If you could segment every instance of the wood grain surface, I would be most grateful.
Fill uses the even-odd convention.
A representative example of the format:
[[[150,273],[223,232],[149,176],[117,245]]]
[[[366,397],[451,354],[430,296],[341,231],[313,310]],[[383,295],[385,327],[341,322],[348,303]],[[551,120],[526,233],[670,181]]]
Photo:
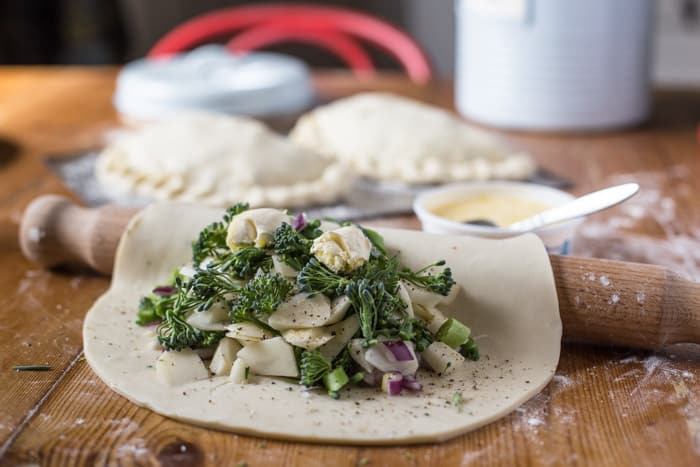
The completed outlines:
[[[0,463],[4,465],[32,464],[51,465],[321,465],[698,465],[700,461],[700,364],[693,349],[675,347],[662,354],[565,345],[554,380],[544,391],[508,417],[444,444],[387,448],[365,448],[278,442],[206,430],[167,419],[135,406],[109,390],[91,371],[81,356],[81,323],[86,310],[108,284],[106,279],[75,271],[43,271],[22,258],[17,241],[17,228],[23,208],[35,196],[46,193],[70,194],[42,162],[45,157],[100,146],[104,132],[118,125],[110,102],[116,70],[69,68],[0,68],[0,265]],[[684,92],[658,93],[654,118],[644,127],[614,133],[563,135],[502,133],[509,141],[533,153],[542,166],[575,182],[574,193],[581,193],[621,179],[641,179],[643,192],[636,204],[591,217],[583,225],[575,248],[580,254],[664,264],[698,280],[700,267],[700,172],[696,128],[700,118],[700,94]],[[394,75],[359,83],[341,72],[317,75],[317,85],[324,100],[367,89],[390,90],[449,107],[452,90],[447,82],[419,88]],[[418,228],[414,217],[375,220],[374,224]],[[11,370],[17,364],[50,364],[50,372],[17,373]],[[611,299],[614,303],[615,284],[611,284]],[[605,280],[591,270],[593,280]]]

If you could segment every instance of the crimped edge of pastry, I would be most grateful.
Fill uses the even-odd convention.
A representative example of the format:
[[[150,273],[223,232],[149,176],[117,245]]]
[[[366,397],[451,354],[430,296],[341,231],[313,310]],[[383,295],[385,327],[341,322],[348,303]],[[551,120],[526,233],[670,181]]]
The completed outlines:
[[[346,192],[355,177],[353,169],[346,162],[333,160],[323,171],[320,177],[288,185],[276,185],[266,186],[256,185],[232,187],[224,193],[208,191],[197,191],[188,188],[184,179],[177,175],[163,175],[159,177],[137,171],[124,162],[119,149],[108,147],[98,155],[96,167],[96,177],[101,184],[116,194],[131,195],[159,200],[174,200],[197,203],[213,206],[224,206],[244,201],[248,202],[252,207],[297,207],[318,204],[327,204],[337,200]]]

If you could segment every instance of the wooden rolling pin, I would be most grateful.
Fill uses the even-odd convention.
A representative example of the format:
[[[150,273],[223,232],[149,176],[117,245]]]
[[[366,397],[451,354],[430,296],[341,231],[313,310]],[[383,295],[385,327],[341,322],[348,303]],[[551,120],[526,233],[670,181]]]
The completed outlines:
[[[550,255],[557,290],[565,340],[569,341],[650,349],[658,349],[670,344],[685,343],[700,343],[700,284],[688,281],[666,268],[653,265],[566,256]],[[115,206],[106,206],[94,209],[82,208],[59,196],[42,196],[31,203],[25,211],[20,228],[20,244],[26,258],[47,267],[69,264],[86,265],[105,275],[111,274],[118,242],[128,222],[138,210]]]

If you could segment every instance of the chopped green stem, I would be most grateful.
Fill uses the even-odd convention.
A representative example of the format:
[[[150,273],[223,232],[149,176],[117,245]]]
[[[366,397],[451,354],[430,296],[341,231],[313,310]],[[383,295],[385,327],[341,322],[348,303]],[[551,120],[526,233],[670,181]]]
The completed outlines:
[[[303,386],[313,386],[319,383],[325,375],[332,370],[331,362],[326,359],[317,351],[307,351],[302,352],[300,360],[300,370],[301,374],[300,381]]]
[[[345,371],[342,367],[338,367],[325,374],[322,379],[325,386],[329,392],[336,392],[343,388],[349,382],[349,378]]]
[[[476,343],[473,338],[470,337],[468,341],[460,347],[460,352],[465,358],[470,360],[477,361],[480,359],[480,353]]]
[[[387,254],[383,237],[375,231],[367,228],[360,227],[364,234],[370,241],[373,247],[373,256],[377,257],[386,256]]]
[[[359,372],[355,373],[349,380],[349,384],[354,385],[359,383],[363,380],[365,376],[364,372]]]
[[[463,396],[461,392],[455,392],[453,396],[453,398],[452,402],[455,407],[457,412],[460,413],[462,412],[463,398]]]
[[[399,272],[398,276],[402,279],[414,285],[428,290],[434,293],[447,296],[455,282],[454,282],[450,268],[446,268],[437,274],[425,273],[431,268],[444,265],[445,261],[439,261],[427,266],[416,272],[405,269]]]
[[[49,366],[45,365],[17,365],[13,367],[14,372],[15,371],[49,371],[53,369]]]
[[[469,328],[459,321],[453,318],[451,318],[444,322],[436,334],[437,339],[454,349],[457,349],[468,341],[471,332]]]

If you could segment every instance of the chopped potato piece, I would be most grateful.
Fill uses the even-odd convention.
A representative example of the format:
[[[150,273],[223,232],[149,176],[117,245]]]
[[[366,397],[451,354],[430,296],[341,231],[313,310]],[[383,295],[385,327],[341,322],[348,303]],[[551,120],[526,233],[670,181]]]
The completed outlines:
[[[210,375],[204,364],[196,352],[191,349],[184,349],[180,351],[171,351],[163,352],[158,358],[155,365],[156,373],[157,377],[161,382],[172,386],[179,385],[193,381],[208,378]]]
[[[299,373],[293,348],[280,336],[258,342],[252,342],[247,345],[238,352],[238,358],[243,360],[250,368],[253,372],[260,375],[290,377],[299,377]]]
[[[328,331],[335,337],[318,349],[324,357],[330,360],[334,359],[345,347],[349,342],[352,337],[359,329],[360,325],[357,316],[354,314],[345,320],[325,328]]]
[[[405,288],[413,305],[419,305],[427,309],[436,307],[437,305],[445,302],[449,296],[445,296],[431,292],[425,289],[412,284],[406,281],[402,280],[401,283]]]
[[[331,305],[331,314],[326,324],[334,324],[342,320],[351,306],[351,301],[347,296],[343,295],[332,300]]]
[[[457,366],[462,364],[465,359],[461,354],[442,342],[436,341],[429,345],[427,349],[421,353],[422,357],[429,366],[437,373],[442,376],[451,373]]]
[[[374,367],[365,359],[365,353],[366,349],[364,343],[364,339],[356,338],[358,339],[352,339],[349,344],[350,357],[368,373],[373,373]]]
[[[260,341],[272,337],[272,333],[252,323],[246,322],[242,322],[236,323],[227,326],[228,331],[226,335],[228,337],[244,341]]]
[[[416,305],[414,309],[416,314],[426,322],[428,330],[435,335],[440,328],[448,319],[444,315],[439,309],[431,307],[432,308],[426,308],[420,305]]]
[[[403,281],[399,281],[398,286],[398,296],[399,298],[405,306],[405,311],[409,316],[414,317],[415,315],[413,306],[411,298],[409,294],[406,286]]]
[[[273,266],[275,271],[282,276],[286,278],[294,278],[298,275],[298,271],[282,261],[277,255],[272,255]]]
[[[231,338],[225,337],[220,340],[210,364],[210,371],[214,374],[218,376],[228,375],[239,350],[241,349],[241,345],[235,340]]]
[[[229,380],[234,383],[241,384],[245,384],[248,379],[248,368],[249,368],[243,360],[238,358],[233,362],[229,377]]]
[[[187,323],[196,328],[209,331],[223,331],[227,329],[228,315],[228,311],[224,302],[220,301],[216,301],[209,309],[201,311],[192,311],[186,319]]]
[[[334,338],[333,334],[325,328],[299,328],[295,329],[289,329],[281,332],[282,336],[289,344],[309,350],[314,350]]]
[[[282,330],[293,328],[303,328],[320,327],[326,325],[331,318],[331,309],[330,300],[323,294],[312,295],[301,293],[292,296],[278,306],[278,308],[269,316],[268,323],[273,329]]]

